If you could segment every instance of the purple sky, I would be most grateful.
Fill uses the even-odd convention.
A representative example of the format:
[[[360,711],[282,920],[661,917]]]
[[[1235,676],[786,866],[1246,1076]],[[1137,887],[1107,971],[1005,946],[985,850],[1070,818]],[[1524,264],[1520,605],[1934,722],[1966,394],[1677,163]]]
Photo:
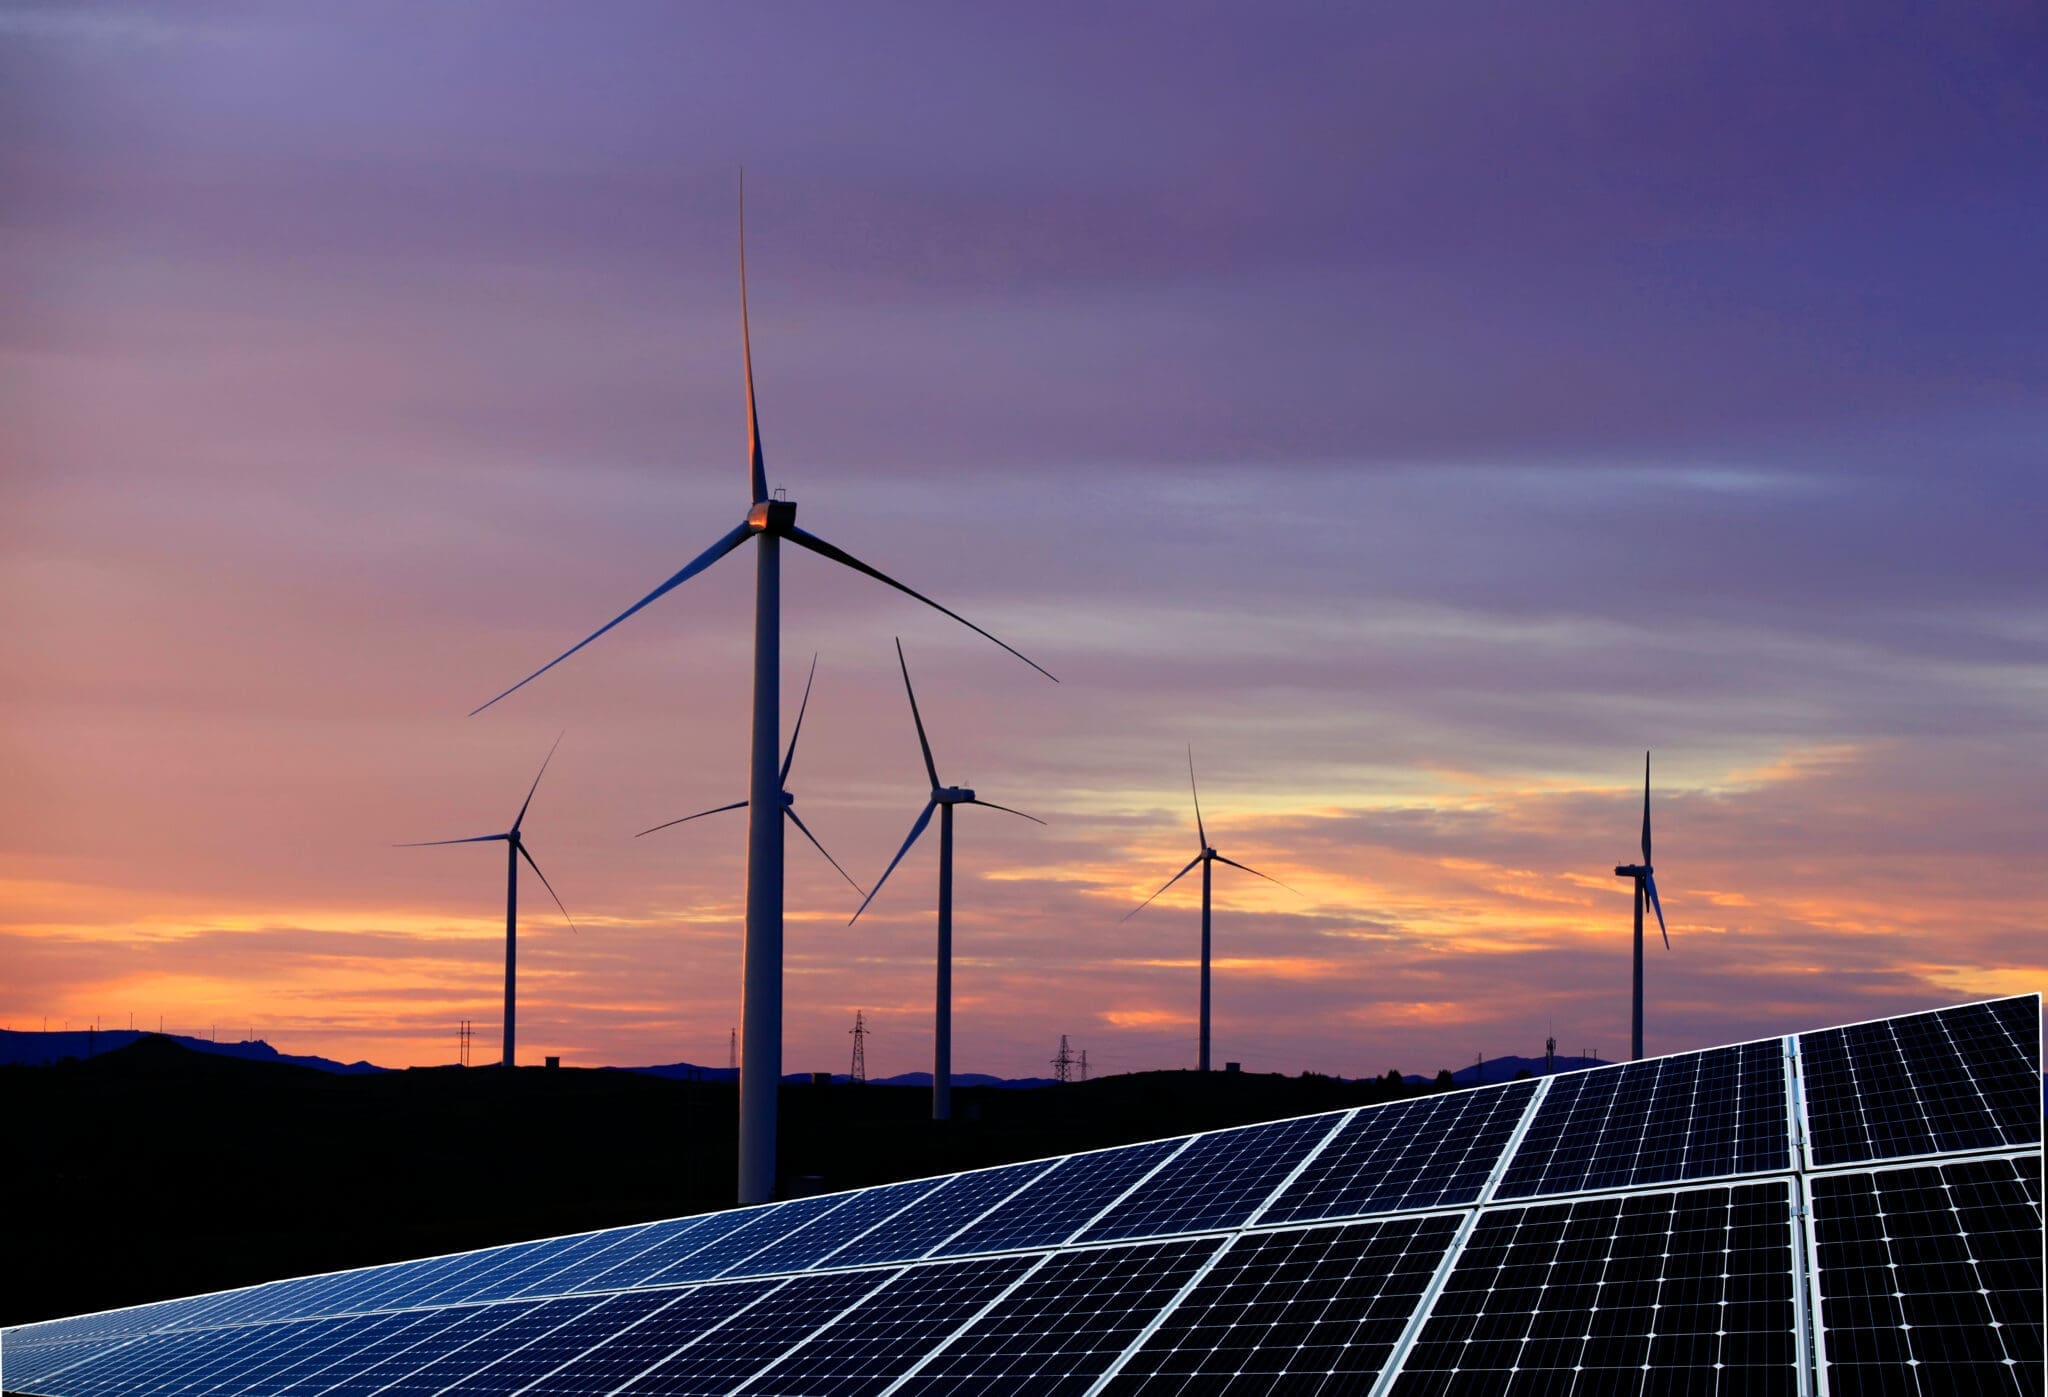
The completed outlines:
[[[770,478],[802,502],[801,523],[984,623],[1062,676],[1058,689],[945,620],[809,557],[786,569],[785,680],[823,653],[793,788],[819,836],[865,882],[883,867],[921,803],[922,778],[888,640],[903,635],[944,775],[1052,823],[962,816],[956,1067],[1040,1073],[1063,1031],[1109,1069],[1192,1059],[1194,912],[1177,893],[1127,925],[1116,919],[1191,855],[1182,750],[1195,744],[1215,842],[1305,894],[1219,880],[1217,1054],[1256,1069],[1429,1070],[1486,1053],[1627,1044],[1627,886],[1642,749],[1658,749],[1659,869],[1675,947],[1650,963],[1653,1053],[2043,986],[2048,793],[2048,477],[2041,462],[2048,355],[2048,18],[2038,6],[1090,6],[0,5],[0,597],[0,1021],[249,1026],[291,1052],[446,1061],[458,1018],[496,1024],[501,873],[489,854],[387,846],[502,828],[554,733],[568,732],[528,833],[584,931],[549,923],[528,891],[523,1042],[578,1062],[720,1061],[738,1007],[739,816],[633,841],[633,829],[743,795],[751,568],[730,560],[489,715],[461,715],[615,613],[738,520],[745,498],[733,220],[736,170],[747,167],[755,347]],[[831,870],[792,846],[788,1065],[843,1067],[853,1009],[869,1010],[878,1074],[927,1064],[933,849],[914,854],[856,929]]]

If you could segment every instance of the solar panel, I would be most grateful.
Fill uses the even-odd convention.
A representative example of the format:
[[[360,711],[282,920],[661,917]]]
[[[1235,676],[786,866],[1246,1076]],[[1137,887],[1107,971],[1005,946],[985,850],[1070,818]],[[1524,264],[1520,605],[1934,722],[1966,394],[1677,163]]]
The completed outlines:
[[[952,1176],[941,1187],[847,1245],[828,1259],[832,1266],[854,1266],[912,1259],[926,1254],[1051,1167],[1046,1161],[1038,1161]]]
[[[985,1216],[937,1249],[938,1256],[1054,1245],[1065,1241],[1166,1159],[1187,1145],[1187,1140],[1171,1140],[1067,1157],[1005,1202],[1002,1208]]]
[[[1676,1391],[1792,1396],[1800,1389],[1790,1188],[1780,1182],[1601,1197],[1493,1210],[1482,1214],[1401,1366],[1395,1397],[1469,1393]]]
[[[1111,1240],[1212,1230],[1242,1224],[1335,1128],[1342,1115],[1319,1115],[1200,1135],[1087,1229],[1079,1240]]]
[[[1224,1243],[1214,1237],[1095,1248],[1053,1254],[944,1346],[938,1349],[895,1390],[904,1397],[928,1397],[1005,1392],[1057,1395],[1086,1392],[1180,1293]]]
[[[1771,1040],[1700,1053],[1691,1053],[1554,1077],[1499,1190],[1502,1197],[1524,1197],[1666,1183],[1788,1168],[1789,1140],[1783,1043]]]
[[[1385,1365],[1459,1225],[1457,1216],[1435,1215],[1237,1236],[1102,1391],[1114,1394],[1270,1392],[1291,1383],[1306,1390],[1369,1386]]]
[[[1432,1208],[1475,1201],[1535,1093],[1536,1083],[1531,1081],[1380,1105],[1358,1111],[1278,1198],[1259,1215],[1260,1222],[1286,1222]]]
[[[1823,1032],[852,1192],[274,1283],[0,1331],[0,1381],[9,1392],[89,1397],[146,1392],[319,1394],[881,1393],[1512,1393],[2038,1392],[2043,1389],[2040,1000],[2027,996]]]
[[[1799,1044],[1812,1167],[2040,1142],[2042,1115],[2039,995],[2029,995],[1802,1035]]]
[[[1811,1183],[1822,1362],[1834,1391],[1911,1392],[1921,1389],[1915,1374],[1938,1370],[1948,1391],[2039,1395],[2043,1390],[2043,1230],[2040,1158],[2037,1154],[1818,1176]]]
[[[799,1392],[827,1397],[878,1391],[1011,1286],[1039,1258],[1006,1256],[918,1266],[901,1272],[861,1302],[857,1309],[826,1325],[788,1350],[735,1392]],[[850,1273],[871,1276],[888,1272]]]

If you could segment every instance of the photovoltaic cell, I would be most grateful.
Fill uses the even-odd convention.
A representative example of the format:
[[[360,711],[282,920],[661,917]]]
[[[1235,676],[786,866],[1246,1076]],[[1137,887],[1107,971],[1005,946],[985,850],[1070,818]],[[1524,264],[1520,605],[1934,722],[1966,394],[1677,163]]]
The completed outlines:
[[[403,1377],[487,1336],[499,1328],[518,1319],[533,1308],[532,1303],[516,1302],[454,1311],[460,1318],[368,1365],[360,1367],[321,1390],[330,1397],[367,1397]]]
[[[933,1179],[869,1189],[846,1196],[842,1205],[825,1213],[806,1226],[728,1268],[734,1274],[766,1274],[804,1269],[822,1260],[887,1217],[916,1201],[938,1185]]]
[[[659,1245],[668,1244],[706,1220],[699,1216],[674,1221],[654,1223],[642,1228],[629,1229],[609,1246],[589,1252],[540,1278],[526,1288],[527,1293],[558,1295],[574,1293],[587,1281],[628,1263]]]
[[[1778,1039],[1556,1076],[1501,1182],[1496,1196],[1507,1198],[1659,1184],[1753,1172],[1784,1171],[1790,1167],[1783,1047]]]
[[[420,1365],[380,1390],[384,1397],[429,1397],[469,1375],[494,1364],[601,1303],[596,1296],[551,1300],[530,1306],[492,1307],[524,1312],[493,1327],[479,1326],[480,1331],[440,1356],[428,1359],[423,1355]]]
[[[891,1271],[825,1273],[794,1278],[779,1285],[717,1327],[681,1337],[687,1345],[618,1391],[667,1397],[708,1397],[728,1392],[880,1284]]]
[[[651,1283],[664,1285],[716,1276],[732,1268],[735,1275],[748,1270],[735,1265],[848,1201],[848,1194],[836,1194],[795,1200],[759,1210],[753,1220],[650,1277]]]
[[[940,1188],[832,1255],[826,1264],[837,1268],[919,1258],[1050,1167],[1045,1161],[1036,1161],[953,1176]]]
[[[1457,1216],[1437,1215],[1239,1236],[1103,1390],[1109,1394],[1266,1393],[1291,1387],[1303,1390],[1365,1390],[1385,1366],[1460,1224]]]
[[[735,1391],[749,1393],[801,1393],[824,1397],[852,1397],[879,1392],[1036,1263],[1038,1258],[1009,1256],[917,1266],[909,1269],[793,1350],[788,1350],[774,1366]]]
[[[1799,1036],[1798,1047],[1812,1161],[1815,1167],[1924,1154],[2017,1146],[2041,1141],[2042,1109],[2039,995],[2029,995]]]
[[[1536,1083],[1529,1081],[1386,1104],[1360,1110],[1257,1220],[1262,1223],[1301,1221],[1438,1207],[1475,1201],[1527,1108]]]
[[[1811,1192],[1824,1362],[1833,1394],[1999,1393],[2037,1397],[2048,1385],[2042,1357],[2043,1225],[2039,1156],[1996,1158],[1816,1177]]]
[[[552,1277],[571,1268],[586,1258],[606,1252],[642,1228],[607,1230],[569,1239],[564,1246],[527,1258],[525,1265],[502,1270],[488,1284],[464,1291],[460,1299],[474,1302],[506,1298],[528,1292],[553,1295],[563,1294],[569,1287],[552,1285]]]
[[[1501,1397],[1572,1392],[1684,1392],[1741,1397],[1796,1394],[1799,1382],[1794,1299],[1790,1193],[1785,1182],[1598,1198],[1483,1212],[1406,1360],[1393,1390],[1397,1397],[1470,1393]]]
[[[936,1256],[1055,1245],[1062,1242],[1185,1142],[1172,1140],[1066,1157],[995,1211],[941,1246]]]
[[[265,1372],[263,1379],[266,1389],[281,1392],[298,1387],[305,1391],[318,1391],[325,1383],[307,1381],[359,1348],[381,1337],[419,1323],[425,1317],[418,1313],[407,1313],[352,1317],[331,1321],[316,1341],[300,1345]],[[218,1380],[209,1391],[228,1391]]]
[[[1074,1397],[1088,1390],[1223,1243],[1222,1239],[1207,1238],[1099,1248],[1054,1254],[988,1312],[911,1374],[897,1391],[903,1397],[978,1397],[982,1394],[1029,1394],[1033,1397]]]
[[[613,1391],[779,1285],[771,1280],[675,1290],[651,1290],[621,1294],[449,1389],[466,1397],[503,1397],[514,1392],[555,1397],[593,1397]]]
[[[727,1235],[753,1224],[769,1209],[759,1207],[727,1211],[683,1220],[687,1225],[668,1230],[653,1243],[572,1285],[564,1284],[570,1290],[614,1289],[648,1284],[652,1278]]]
[[[1085,1232],[1079,1240],[1113,1240],[1217,1229],[1242,1224],[1267,1198],[1304,1156],[1336,1127],[1340,1116],[1320,1115],[1222,1131],[1197,1137],[1189,1146]]]

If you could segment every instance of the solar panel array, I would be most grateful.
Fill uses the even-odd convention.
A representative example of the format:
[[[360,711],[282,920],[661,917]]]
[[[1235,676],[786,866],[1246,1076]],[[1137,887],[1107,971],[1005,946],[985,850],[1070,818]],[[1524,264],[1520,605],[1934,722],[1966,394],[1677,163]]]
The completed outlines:
[[[852,1192],[295,1280],[5,1330],[0,1336],[0,1385],[38,1394],[581,1394],[1324,1393],[2039,1393],[2044,1387],[2040,997],[2022,996],[1847,1028]]]

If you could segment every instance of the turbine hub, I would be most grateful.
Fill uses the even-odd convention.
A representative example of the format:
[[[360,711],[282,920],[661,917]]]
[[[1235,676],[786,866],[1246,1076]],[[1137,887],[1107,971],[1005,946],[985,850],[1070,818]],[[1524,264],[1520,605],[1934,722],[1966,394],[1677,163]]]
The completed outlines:
[[[783,499],[771,499],[753,504],[746,521],[756,532],[780,535],[786,533],[794,524],[796,505],[794,501]]]
[[[966,803],[972,803],[977,795],[973,789],[960,787],[941,787],[934,790],[933,798],[937,803],[946,805]]]
[[[1214,859],[1219,857],[1219,851],[1212,847],[1205,847],[1202,852],[1202,856],[1206,859]]]
[[[794,798],[791,792],[785,790],[779,793],[783,807],[788,808],[793,806]]]

